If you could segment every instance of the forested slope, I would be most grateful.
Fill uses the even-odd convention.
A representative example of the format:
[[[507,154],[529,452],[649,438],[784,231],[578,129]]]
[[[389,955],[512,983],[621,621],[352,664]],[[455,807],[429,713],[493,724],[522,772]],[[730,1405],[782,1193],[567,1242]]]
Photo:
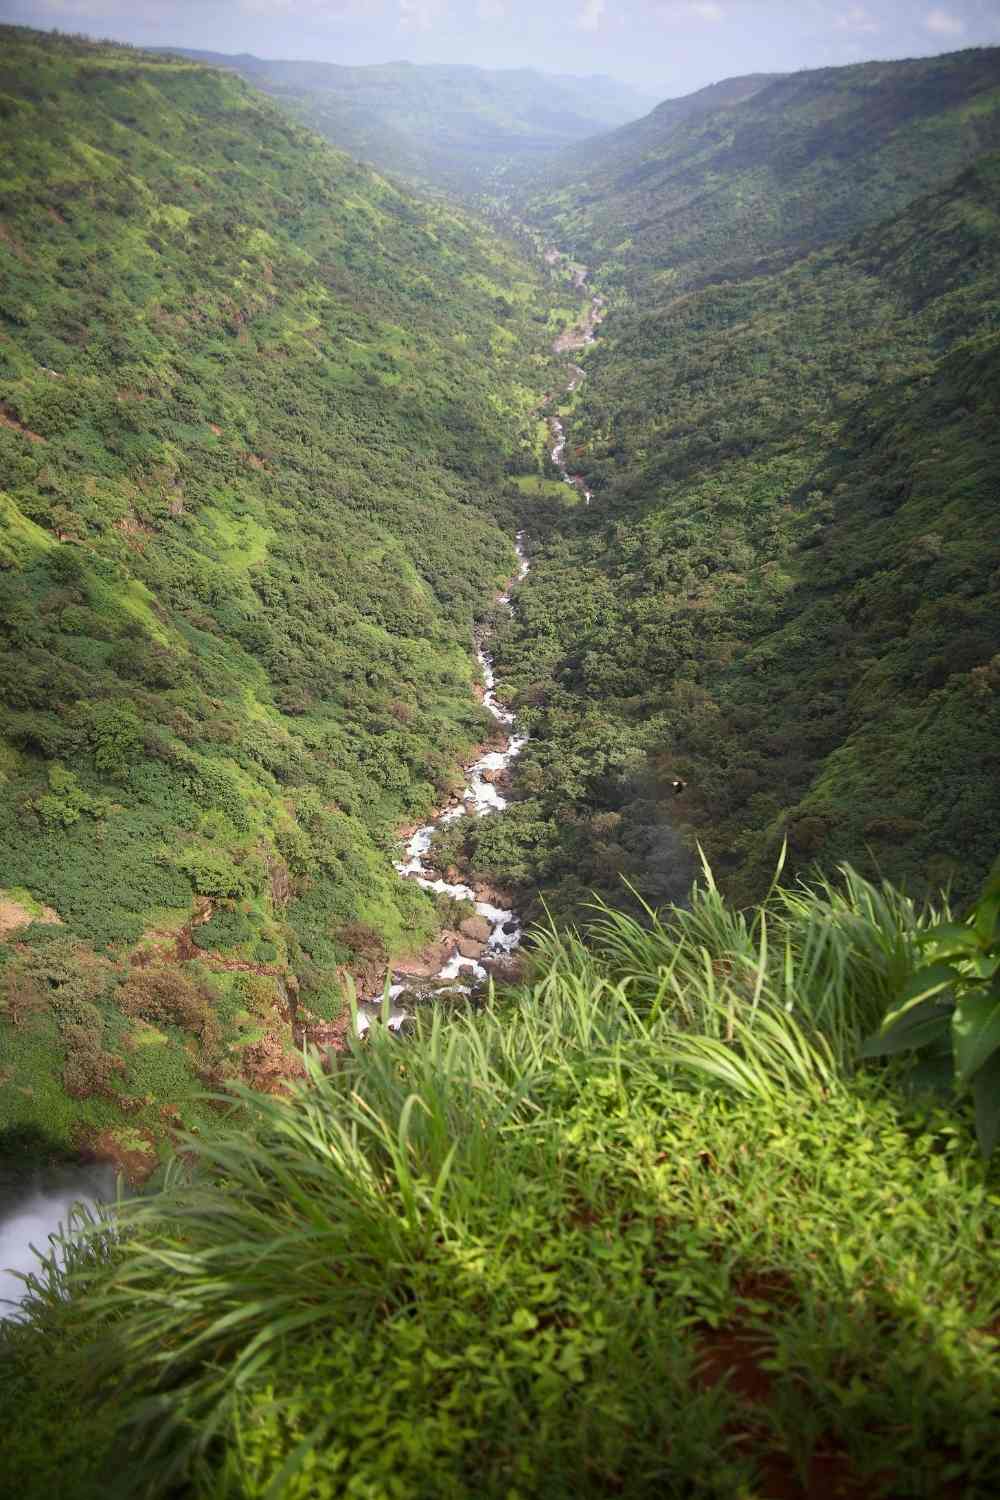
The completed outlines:
[[[1000,534],[997,523],[1000,290],[1000,160],[993,152],[886,222],[847,242],[833,242],[774,274],[723,278],[696,291],[653,297],[655,278],[606,321],[567,416],[568,458],[596,493],[590,508],[553,505],[525,596],[498,660],[516,684],[533,739],[517,773],[521,799],[500,828],[467,829],[461,854],[471,866],[538,880],[559,911],[574,908],[594,886],[613,893],[623,872],[651,899],[677,895],[676,829],[698,836],[737,895],[760,895],[787,836],[793,870],[846,858],[922,891],[951,879],[960,894],[971,893],[995,853],[1000,814],[998,659],[1000,644]],[[689,783],[680,798],[670,792],[674,777]]]
[[[517,194],[527,218],[542,225],[582,259],[599,264],[603,283],[656,299],[710,279],[766,271],[816,247],[876,223],[949,178],[978,153],[1000,144],[1000,49],[981,48],[933,58],[804,71],[773,79],[738,79],[677,101],[667,101],[646,118],[589,145],[586,154],[565,152]]]
[[[466,65],[419,65],[401,61],[365,66],[260,59],[252,56],[184,52],[179,53],[233,69],[279,102],[282,108],[354,156],[373,163],[378,168],[463,192],[481,190],[497,169],[536,161],[540,156],[644,114],[652,100],[608,76],[581,77],[543,73],[528,68],[487,69]]]
[[[298,127],[233,75],[133,52],[4,28],[0,71],[0,871],[4,889],[0,1037],[5,1106],[0,1124],[31,1123],[64,1140],[74,1122],[143,1128],[198,1081],[237,1071],[263,1079],[285,1067],[294,974],[303,984],[300,1013],[339,1007],[338,965],[379,975],[387,951],[417,944],[439,925],[432,899],[392,872],[393,830],[433,806],[488,722],[471,695],[473,616],[513,567],[513,544],[497,527],[495,485],[532,404],[547,334],[535,270],[458,214],[410,198]]]

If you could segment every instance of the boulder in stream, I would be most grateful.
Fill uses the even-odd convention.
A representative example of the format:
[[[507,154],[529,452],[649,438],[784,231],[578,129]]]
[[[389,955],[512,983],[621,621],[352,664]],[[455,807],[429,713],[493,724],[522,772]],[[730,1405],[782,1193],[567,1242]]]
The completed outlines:
[[[466,918],[459,924],[459,931],[461,935],[478,943],[486,944],[489,940],[491,933],[490,925],[486,918],[480,915]]]
[[[392,967],[393,974],[401,978],[414,977],[434,977],[450,958],[459,935],[446,929],[437,941],[429,945],[414,957],[394,960]]]

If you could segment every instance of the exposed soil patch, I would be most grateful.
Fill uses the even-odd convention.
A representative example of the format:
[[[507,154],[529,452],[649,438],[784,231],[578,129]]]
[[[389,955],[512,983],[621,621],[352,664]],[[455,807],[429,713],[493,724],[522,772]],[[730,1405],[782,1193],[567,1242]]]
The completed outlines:
[[[240,1055],[241,1072],[249,1085],[262,1092],[275,1093],[283,1092],[291,1080],[304,1078],[305,1070],[300,1058],[287,1052],[280,1036],[269,1031],[258,1041],[242,1049]]]
[[[762,1271],[750,1271],[736,1278],[733,1283],[733,1294],[740,1302],[756,1304],[764,1316],[796,1306],[799,1302],[799,1297],[791,1278],[779,1269]]]
[[[324,1063],[330,1053],[341,1053],[347,1051],[347,1037],[350,1029],[351,1019],[348,1013],[332,1021],[315,1021],[295,1026],[293,1036],[296,1046],[300,1047],[307,1044],[316,1048],[324,1055]]]
[[[126,1140],[119,1139],[113,1129],[106,1129],[92,1138],[85,1147],[85,1155],[95,1161],[111,1163],[122,1174],[133,1188],[142,1185],[155,1169],[158,1163],[158,1153],[155,1139],[149,1130],[129,1128]]]
[[[760,1404],[769,1402],[773,1393],[773,1378],[762,1366],[770,1351],[770,1342],[762,1331],[745,1325],[732,1324],[715,1329],[704,1328],[699,1335],[700,1353],[697,1368],[697,1379],[706,1390],[723,1383],[741,1401]]]
[[[0,939],[6,938],[10,933],[14,932],[36,920],[53,925],[63,925],[62,919],[54,909],[44,905],[37,917],[19,902],[4,896],[0,899]]]
[[[765,1500],[870,1500],[888,1493],[886,1486],[892,1481],[889,1476],[863,1478],[855,1472],[845,1454],[832,1450],[815,1452],[809,1459],[805,1473],[801,1478],[790,1458],[780,1454],[767,1455],[759,1460],[762,1479],[759,1494]]]
[[[27,263],[29,258],[26,252],[17,239],[4,223],[0,220],[0,243],[6,244],[13,254],[22,261]]]
[[[802,1472],[788,1454],[773,1450],[775,1435],[765,1413],[775,1394],[775,1376],[764,1366],[773,1352],[773,1343],[765,1328],[735,1323],[716,1329],[704,1327],[697,1333],[700,1351],[695,1377],[704,1390],[723,1385],[743,1410],[727,1427],[741,1449],[756,1460],[762,1476],[758,1492],[762,1500],[869,1500],[891,1493],[891,1475],[860,1475],[834,1436],[821,1437]],[[749,1276],[735,1288],[741,1299],[785,1308],[796,1300],[790,1282],[779,1272]]]
[[[0,404],[0,424],[25,436],[34,443],[43,443],[47,440],[41,435],[33,431],[23,424],[8,407]]]

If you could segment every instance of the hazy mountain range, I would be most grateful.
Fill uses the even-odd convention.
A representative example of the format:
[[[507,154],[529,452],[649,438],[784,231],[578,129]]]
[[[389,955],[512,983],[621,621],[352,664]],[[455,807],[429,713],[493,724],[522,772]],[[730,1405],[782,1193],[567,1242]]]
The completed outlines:
[[[234,70],[342,149],[381,168],[440,185],[472,190],[487,183],[498,166],[529,160],[643,115],[656,101],[608,76],[576,77],[522,69],[491,70],[461,65],[418,65],[402,62],[365,66],[283,61],[175,49],[177,54]]]

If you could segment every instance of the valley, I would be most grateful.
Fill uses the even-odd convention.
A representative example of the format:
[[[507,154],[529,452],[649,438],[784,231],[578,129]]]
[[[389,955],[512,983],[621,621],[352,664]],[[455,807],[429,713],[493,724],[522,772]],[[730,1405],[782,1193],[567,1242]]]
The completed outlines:
[[[1000,1268],[994,1239],[1000,1149],[1000,49],[740,76],[656,104],[610,78],[459,67],[281,62],[0,27],[0,1258],[19,1313],[0,1317],[0,1391],[16,1416],[4,1462],[19,1495],[200,1500],[516,1497],[987,1500],[999,1462]]]

